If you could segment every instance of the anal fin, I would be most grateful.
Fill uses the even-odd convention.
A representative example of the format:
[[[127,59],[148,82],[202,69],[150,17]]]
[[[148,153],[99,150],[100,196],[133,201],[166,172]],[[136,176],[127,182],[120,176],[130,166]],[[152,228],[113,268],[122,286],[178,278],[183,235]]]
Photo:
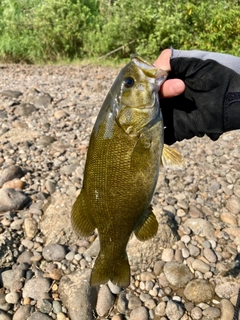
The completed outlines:
[[[137,227],[134,231],[135,234],[138,240],[143,241],[145,241],[152,238],[156,235],[158,228],[158,223],[156,218],[152,210],[152,206],[150,205],[148,209],[148,211],[146,215],[142,221]]]
[[[87,210],[82,193],[80,193],[73,206],[71,214],[71,220],[73,228],[77,234],[81,236],[86,237],[90,236],[96,228]]]

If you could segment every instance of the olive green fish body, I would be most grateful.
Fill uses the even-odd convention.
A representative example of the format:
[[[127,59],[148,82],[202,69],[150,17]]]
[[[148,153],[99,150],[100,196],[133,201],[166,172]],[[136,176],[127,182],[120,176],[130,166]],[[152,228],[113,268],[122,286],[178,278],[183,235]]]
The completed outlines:
[[[146,70],[154,80],[150,87],[144,87],[149,75],[143,74],[139,67],[132,63],[126,66],[119,75],[111,89],[102,107],[91,135],[85,168],[82,190],[73,207],[72,214],[73,227],[79,235],[88,236],[97,228],[100,240],[100,252],[93,269],[91,277],[91,284],[96,285],[106,282],[110,279],[114,283],[124,287],[128,285],[130,280],[130,269],[126,252],[126,246],[133,231],[140,240],[147,240],[156,234],[158,226],[157,221],[152,211],[150,204],[157,181],[163,145],[163,123],[157,93],[157,89],[154,82],[157,75],[155,68],[151,65],[152,71]],[[132,98],[133,91],[123,88],[124,81],[129,81],[129,73],[138,86],[137,79],[142,86],[137,88],[138,98]],[[143,89],[147,91],[147,97],[142,93]]]

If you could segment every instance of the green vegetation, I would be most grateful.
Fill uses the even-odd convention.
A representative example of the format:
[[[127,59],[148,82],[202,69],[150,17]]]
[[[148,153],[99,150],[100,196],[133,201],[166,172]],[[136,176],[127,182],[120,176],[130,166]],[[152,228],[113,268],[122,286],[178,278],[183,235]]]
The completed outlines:
[[[197,0],[193,1],[161,0],[143,0],[139,1],[127,0],[11,0],[0,0],[0,57],[1,61],[34,63],[38,62],[71,61],[75,59],[90,59],[103,56],[114,50],[121,48],[108,56],[108,59],[121,59],[128,58],[133,53],[137,52],[149,60],[154,60],[161,50],[171,46],[183,49],[198,49],[231,53],[240,56],[240,2],[235,0]]]

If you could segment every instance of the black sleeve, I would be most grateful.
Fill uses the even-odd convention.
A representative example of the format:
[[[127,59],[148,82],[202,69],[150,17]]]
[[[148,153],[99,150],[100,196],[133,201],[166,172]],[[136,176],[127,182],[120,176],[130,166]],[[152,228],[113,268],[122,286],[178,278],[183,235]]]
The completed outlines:
[[[177,78],[181,79],[185,82],[186,88],[183,94],[174,98],[161,100],[165,129],[165,142],[169,144],[185,139],[189,139],[195,136],[201,137],[206,134],[213,140],[217,140],[222,133],[231,130],[240,129],[240,76],[238,73],[216,61],[211,59],[203,60],[198,58],[180,57],[170,59],[171,70],[168,78]]]

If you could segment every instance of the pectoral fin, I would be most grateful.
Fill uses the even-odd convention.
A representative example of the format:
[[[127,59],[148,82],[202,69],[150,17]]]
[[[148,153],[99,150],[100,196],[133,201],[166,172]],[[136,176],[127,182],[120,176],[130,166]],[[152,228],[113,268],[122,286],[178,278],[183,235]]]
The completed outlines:
[[[172,148],[165,144],[164,144],[161,161],[163,166],[167,168],[177,169],[181,169],[185,166],[185,162],[183,158],[180,153],[176,150]]]
[[[158,223],[156,218],[152,211],[152,206],[149,206],[147,215],[145,216],[143,220],[137,227],[134,231],[135,234],[139,241],[145,241],[155,236],[157,232],[158,228]]]
[[[90,236],[96,228],[87,210],[82,193],[78,196],[78,197],[73,206],[71,215],[71,219],[72,225],[76,233],[81,236],[86,237]]]

